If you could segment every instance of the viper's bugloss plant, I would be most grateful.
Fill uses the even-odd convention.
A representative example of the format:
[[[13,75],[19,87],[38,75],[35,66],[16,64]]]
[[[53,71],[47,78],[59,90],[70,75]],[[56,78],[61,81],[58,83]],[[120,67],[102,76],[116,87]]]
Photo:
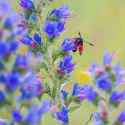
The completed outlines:
[[[0,118],[0,123],[4,125],[14,124],[18,123],[23,124],[27,124],[28,113],[33,105],[32,102],[34,98],[40,98],[41,96],[44,92],[45,91],[41,81],[36,72],[32,70],[30,63],[30,58],[28,53],[22,54],[20,49],[21,45],[20,40],[20,38],[23,38],[25,34],[25,30],[22,26],[23,19],[22,19],[20,14],[16,13],[10,6],[7,2],[2,1],[1,3],[0,1],[0,11],[2,12],[3,11],[0,16],[0,106],[2,110],[2,113],[7,115],[1,115]],[[22,108],[23,108],[27,106],[26,110],[27,114],[24,116],[22,113]],[[36,107],[41,107],[43,103],[40,103],[40,106],[36,105]],[[35,39],[39,40],[36,36]],[[36,116],[40,117],[40,114]],[[32,123],[35,125],[38,123]],[[42,111],[41,116],[43,113]]]
[[[69,124],[69,115],[71,111],[76,109],[80,107],[81,103],[84,99],[84,94],[81,87],[74,85],[71,94],[64,89],[65,84],[69,81],[73,71],[74,71],[75,65],[72,54],[78,47],[75,42],[70,41],[70,39],[63,39],[65,40],[61,42],[60,41],[61,45],[57,45],[58,39],[57,39],[66,29],[65,25],[69,17],[71,17],[71,12],[68,7],[67,5],[63,5],[50,11],[46,17],[42,17],[42,12],[38,5],[34,2],[29,0],[30,1],[20,0],[20,4],[24,11],[24,21],[27,22],[25,26],[27,28],[27,32],[24,35],[20,40],[21,43],[27,46],[28,46],[28,51],[30,51],[35,57],[34,59],[36,60],[36,56],[38,53],[42,55],[42,57],[39,61],[39,64],[34,67],[39,67],[38,69],[36,68],[36,72],[41,76],[43,86],[47,87],[46,88],[40,87],[38,83],[38,85],[34,85],[30,83],[26,85],[25,83],[24,87],[20,90],[23,94],[21,98],[28,100],[34,97],[34,96],[38,96],[41,101],[41,96],[39,96],[39,92],[43,91],[42,92],[42,96],[43,98],[45,93],[49,96],[48,100],[50,103],[50,107],[49,112],[59,123],[64,124]],[[98,96],[91,86],[90,88],[86,86],[87,87],[83,87],[84,91],[88,91],[87,96],[88,100],[93,101],[95,101],[97,96]],[[30,78],[34,76],[30,76],[28,81],[30,82],[30,79],[33,83],[33,78]],[[40,124],[40,119],[37,115],[38,120],[37,124]],[[36,20],[32,21],[32,16],[36,16],[35,17]],[[29,92],[28,87],[32,89]],[[93,94],[89,93],[90,89]],[[28,124],[33,124],[33,122],[32,122]],[[46,22],[41,22],[44,20]]]
[[[3,114],[0,113],[0,125],[42,125],[42,121],[46,113],[49,113],[59,124],[66,125],[70,124],[70,119],[69,115],[80,107],[85,100],[92,104],[100,110],[94,112],[91,117],[94,125],[105,125],[109,124],[116,125],[120,125],[124,124],[125,120],[125,112],[123,111],[119,114],[115,120],[111,121],[110,118],[113,108],[118,108],[120,104],[124,101],[125,97],[125,90],[121,91],[117,91],[117,87],[125,81],[124,76],[124,70],[119,64],[113,65],[112,61],[115,55],[107,52],[104,54],[103,65],[101,66],[94,64],[91,66],[88,72],[86,72],[90,75],[86,77],[92,77],[92,84],[84,83],[84,85],[80,85],[78,81],[72,81],[72,74],[77,66],[74,60],[74,56],[77,52],[81,55],[84,49],[84,42],[88,43],[89,45],[93,46],[93,44],[83,40],[80,33],[78,38],[64,38],[64,40],[60,40],[59,38],[63,33],[66,29],[66,24],[68,20],[72,15],[71,11],[67,5],[62,5],[49,11],[45,18],[45,16],[43,13],[47,11],[46,6],[53,2],[53,0],[43,1],[45,0],[39,0],[36,2],[33,0],[19,0],[19,5],[21,9],[21,13],[17,13],[12,9],[8,3],[4,2],[0,2],[0,102],[1,110]],[[71,86],[72,86],[69,92],[66,88],[66,86],[70,82]],[[26,51],[22,52],[25,47]]]
[[[114,112],[116,108],[118,109],[121,103],[123,103],[125,98],[124,97],[125,94],[124,87],[122,91],[118,90],[118,87],[124,83],[124,77],[125,75],[124,68],[121,67],[120,63],[118,63],[114,64],[113,62],[116,56],[116,53],[109,53],[107,50],[104,54],[103,59],[103,65],[92,64],[89,69],[90,74],[93,79],[93,85],[92,85],[98,94],[98,98],[96,103],[95,104],[95,105],[98,109],[98,111],[94,111],[96,112],[92,114],[93,124],[96,125],[123,125],[124,123],[124,111],[114,118],[113,117],[113,110]]]

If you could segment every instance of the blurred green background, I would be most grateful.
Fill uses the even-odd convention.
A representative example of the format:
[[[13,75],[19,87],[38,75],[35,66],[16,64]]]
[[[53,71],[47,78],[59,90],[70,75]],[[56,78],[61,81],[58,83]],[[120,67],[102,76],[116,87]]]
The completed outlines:
[[[79,55],[76,56],[77,60],[80,60],[82,68],[83,68],[89,65],[90,63],[95,62],[101,62],[102,60],[102,56],[105,50],[114,51],[118,51],[118,58],[124,66],[125,60],[124,55],[125,51],[125,0],[56,0],[56,2],[50,6],[49,7],[51,8],[56,7],[62,4],[68,4],[73,13],[72,16],[68,22],[66,32],[63,34],[62,39],[65,35],[65,37],[73,37],[77,36],[78,31],[79,33],[80,31],[84,38],[90,41],[93,41],[95,45],[96,46],[92,47],[85,45],[85,49],[84,53],[81,58]],[[93,106],[87,102],[83,102],[83,106],[76,112],[74,112],[71,116],[71,118],[70,125],[84,125],[84,124],[89,118],[91,111],[95,110]],[[43,123],[45,125],[56,125],[56,122],[49,117],[48,116],[44,118]],[[8,0],[13,6],[15,9],[19,10],[18,6],[18,1],[16,0]],[[120,106],[123,107],[125,106]]]

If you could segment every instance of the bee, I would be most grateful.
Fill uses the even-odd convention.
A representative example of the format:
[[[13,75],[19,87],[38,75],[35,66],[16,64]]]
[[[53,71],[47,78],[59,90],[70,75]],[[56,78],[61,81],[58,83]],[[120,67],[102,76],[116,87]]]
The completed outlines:
[[[94,46],[94,44],[83,39],[80,32],[78,33],[79,37],[73,38],[71,38],[71,41],[74,42],[75,46],[75,49],[74,47],[73,52],[79,51],[79,53],[81,56],[84,50],[84,43],[86,43],[91,46]]]

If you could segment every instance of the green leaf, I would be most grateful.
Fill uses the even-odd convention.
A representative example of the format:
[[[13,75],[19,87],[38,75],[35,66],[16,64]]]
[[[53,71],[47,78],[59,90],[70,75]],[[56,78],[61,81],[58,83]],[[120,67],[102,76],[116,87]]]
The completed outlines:
[[[75,111],[79,108],[80,108],[81,105],[76,105],[78,106],[74,106],[70,107],[69,112],[71,113]]]

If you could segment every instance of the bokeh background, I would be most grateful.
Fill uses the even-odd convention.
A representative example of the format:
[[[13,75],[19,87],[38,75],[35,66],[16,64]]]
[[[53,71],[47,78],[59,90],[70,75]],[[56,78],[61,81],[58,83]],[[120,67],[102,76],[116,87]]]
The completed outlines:
[[[102,56],[105,50],[108,50],[112,52],[117,50],[118,54],[118,59],[125,67],[125,14],[125,0],[56,0],[55,4],[50,5],[48,9],[50,9],[54,7],[56,7],[62,4],[68,4],[72,11],[72,18],[68,21],[67,28],[66,32],[63,35],[61,39],[65,37],[73,37],[77,36],[78,32],[82,32],[80,33],[82,34],[84,39],[94,42],[95,46],[91,47],[87,45],[85,45],[85,49],[84,53],[81,58],[79,55],[76,55],[76,59],[80,62],[80,69],[88,67],[92,62],[96,62],[101,63],[102,61]],[[74,112],[71,116],[71,118],[70,125],[84,125],[87,120],[88,120],[90,115],[92,111],[96,110],[92,105],[86,102],[83,102],[83,106],[76,112]],[[43,121],[43,125],[56,125],[56,121],[54,121],[51,117],[47,115],[44,119]],[[18,0],[8,0],[15,10],[21,11],[20,10],[18,6]]]

